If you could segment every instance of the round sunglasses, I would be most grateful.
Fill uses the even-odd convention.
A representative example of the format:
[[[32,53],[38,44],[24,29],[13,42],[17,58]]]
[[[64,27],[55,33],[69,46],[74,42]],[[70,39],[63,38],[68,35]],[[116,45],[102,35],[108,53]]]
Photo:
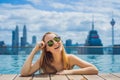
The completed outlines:
[[[47,43],[49,47],[52,47],[54,45],[54,41],[59,42],[61,39],[59,36],[53,38],[53,40],[49,40]],[[53,40],[55,40],[53,41]]]

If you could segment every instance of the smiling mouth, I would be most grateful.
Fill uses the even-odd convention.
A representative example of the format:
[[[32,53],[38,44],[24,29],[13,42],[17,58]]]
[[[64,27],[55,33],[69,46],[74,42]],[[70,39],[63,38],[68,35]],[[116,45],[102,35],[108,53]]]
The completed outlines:
[[[61,46],[59,46],[53,49],[57,49]]]

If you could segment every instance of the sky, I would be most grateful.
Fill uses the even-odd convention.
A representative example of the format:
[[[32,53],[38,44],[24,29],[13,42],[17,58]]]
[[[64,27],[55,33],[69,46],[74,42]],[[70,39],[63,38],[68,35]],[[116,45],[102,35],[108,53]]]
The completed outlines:
[[[0,0],[0,41],[4,41],[6,45],[7,44],[11,45],[12,41],[12,31],[15,30],[16,25],[20,26],[19,27],[19,33],[21,38],[22,36],[23,32],[23,26],[26,25],[27,27],[27,36],[28,40],[27,40],[30,44],[32,41],[32,37],[33,35],[37,36],[37,41],[40,41],[44,33],[51,31],[56,33],[61,36],[61,37],[64,43],[66,39],[72,39],[72,43],[75,44],[76,42],[80,44],[84,44],[90,31],[92,27],[92,21],[94,16],[94,24],[95,28],[94,29],[98,31],[98,34],[104,46],[110,45],[112,44],[111,39],[111,34],[112,28],[110,24],[110,20],[111,21],[113,17],[115,21],[116,22],[114,26],[114,36],[115,44],[120,44],[120,0]]]

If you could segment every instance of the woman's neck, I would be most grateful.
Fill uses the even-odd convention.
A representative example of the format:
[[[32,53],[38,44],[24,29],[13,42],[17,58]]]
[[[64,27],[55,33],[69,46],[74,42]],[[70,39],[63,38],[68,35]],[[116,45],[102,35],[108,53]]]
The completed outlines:
[[[56,52],[57,53],[53,53],[54,62],[56,63],[60,63],[62,60],[62,55],[60,51],[60,53]]]

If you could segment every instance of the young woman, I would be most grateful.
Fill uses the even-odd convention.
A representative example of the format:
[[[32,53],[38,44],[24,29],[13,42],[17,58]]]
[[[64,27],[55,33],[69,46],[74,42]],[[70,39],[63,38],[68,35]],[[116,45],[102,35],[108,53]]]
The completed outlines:
[[[74,55],[70,54],[66,54],[65,50],[60,37],[56,34],[52,32],[47,32],[43,37],[42,41],[41,41],[38,43],[36,45],[33,49],[32,51],[25,62],[22,68],[21,72],[21,76],[28,76],[34,74],[36,71],[41,70],[42,70],[41,74],[42,73],[50,74],[48,73],[60,74],[98,74],[98,69],[93,65],[79,58]],[[39,50],[43,50],[42,51],[40,58],[33,64],[32,65],[32,61],[34,57],[34,56]],[[79,69],[74,69],[72,68],[76,65],[80,67]]]

